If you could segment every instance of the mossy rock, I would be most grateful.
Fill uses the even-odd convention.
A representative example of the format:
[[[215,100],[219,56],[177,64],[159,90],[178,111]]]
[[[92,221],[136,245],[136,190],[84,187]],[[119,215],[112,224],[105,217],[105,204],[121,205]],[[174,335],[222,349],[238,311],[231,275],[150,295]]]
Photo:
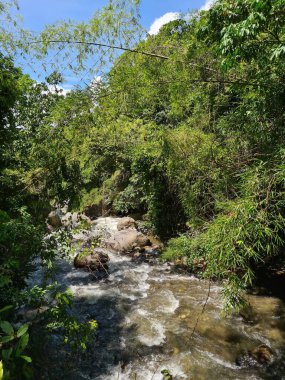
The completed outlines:
[[[103,249],[97,248],[98,249],[93,249],[90,253],[90,250],[86,250],[82,252],[79,253],[74,259],[74,264],[75,268],[82,269],[87,269],[93,271],[107,270],[108,268],[109,257],[107,253]]]

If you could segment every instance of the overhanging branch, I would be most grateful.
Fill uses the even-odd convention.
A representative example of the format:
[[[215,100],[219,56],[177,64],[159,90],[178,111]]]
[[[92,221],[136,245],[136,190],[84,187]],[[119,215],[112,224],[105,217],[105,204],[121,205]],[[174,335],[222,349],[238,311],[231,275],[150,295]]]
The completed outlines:
[[[163,55],[152,53],[124,47],[120,46],[104,44],[103,43],[91,42],[79,41],[59,40],[45,40],[47,41],[41,40],[35,40],[37,41],[32,41],[28,42],[29,45],[36,44],[46,44],[55,43],[76,44],[81,44],[93,46],[104,47],[112,49],[126,51],[130,52],[144,55],[162,59],[165,60],[169,59],[169,57]]]

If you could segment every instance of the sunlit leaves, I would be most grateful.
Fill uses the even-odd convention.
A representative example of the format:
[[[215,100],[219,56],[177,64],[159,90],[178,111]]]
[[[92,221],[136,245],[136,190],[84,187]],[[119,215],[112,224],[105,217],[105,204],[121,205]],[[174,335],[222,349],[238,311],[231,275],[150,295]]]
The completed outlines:
[[[19,338],[27,332],[29,325],[27,324],[25,324],[21,326],[18,330],[16,334],[17,337]]]
[[[285,13],[284,15],[285,4],[284,0],[274,1],[263,1],[241,0],[235,1],[231,0],[223,1],[217,1],[207,16],[209,21],[207,26],[203,28],[203,33],[208,30],[210,32],[208,35],[214,44],[218,42],[218,48],[225,57],[228,65],[233,66],[244,60],[249,61],[258,57],[258,63],[262,65],[268,64],[272,61],[277,62],[284,55],[284,25]],[[215,38],[212,39],[214,33]]]

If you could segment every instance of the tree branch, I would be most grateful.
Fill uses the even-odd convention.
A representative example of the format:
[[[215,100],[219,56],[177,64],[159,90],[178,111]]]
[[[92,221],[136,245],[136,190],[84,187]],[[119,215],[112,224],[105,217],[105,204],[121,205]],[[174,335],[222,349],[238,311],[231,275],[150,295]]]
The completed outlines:
[[[105,47],[118,50],[126,51],[130,52],[144,55],[162,59],[166,60],[170,58],[166,56],[153,53],[142,51],[136,50],[138,49],[133,49],[120,46],[104,44],[103,43],[91,42],[79,41],[59,40],[48,40],[46,41],[42,40],[38,40],[36,41],[32,41],[28,42],[28,45],[46,43],[44,44],[55,43],[78,44],[83,44],[92,46]]]

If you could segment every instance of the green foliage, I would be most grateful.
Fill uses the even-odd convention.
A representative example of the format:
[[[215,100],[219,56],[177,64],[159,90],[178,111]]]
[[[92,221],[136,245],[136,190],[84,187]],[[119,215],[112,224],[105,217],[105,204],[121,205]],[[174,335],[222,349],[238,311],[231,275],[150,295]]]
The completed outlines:
[[[284,146],[284,63],[282,59],[284,39],[284,1],[220,1],[216,2],[210,11],[195,15],[187,20],[177,20],[164,26],[156,36],[149,36],[137,45],[139,51],[156,51],[169,58],[162,60],[145,55],[125,53],[116,62],[107,76],[85,91],[75,92],[55,103],[41,128],[39,136],[48,135],[53,144],[36,144],[37,150],[34,160],[38,165],[33,169],[41,171],[47,166],[48,180],[42,188],[48,189],[46,198],[69,199],[74,207],[83,208],[91,204],[100,205],[104,213],[128,214],[134,212],[146,215],[162,238],[180,236],[170,241],[164,257],[186,258],[190,268],[195,270],[195,263],[202,261],[208,263],[203,276],[229,280],[225,292],[225,308],[237,307],[242,301],[242,292],[254,282],[255,268],[282,251],[283,243],[282,233],[284,212],[282,201],[283,188],[281,163]],[[104,17],[116,10],[117,2],[114,9],[105,8]]]
[[[171,240],[165,254],[165,258],[187,256],[190,265],[198,258],[203,258],[208,264],[203,276],[229,280],[224,292],[225,298],[225,310],[236,309],[243,306],[242,290],[254,283],[254,272],[258,266],[280,253],[284,244],[283,232],[285,227],[284,206],[284,183],[285,176],[282,153],[275,159],[273,169],[262,162],[242,175],[240,186],[240,196],[235,199],[219,204],[219,214],[211,221],[206,224],[205,229],[191,238],[184,236]]]
[[[50,54],[51,40],[98,42],[100,45],[74,44],[68,51],[66,42],[57,45],[59,62],[73,57],[77,64],[69,68],[77,73],[84,68],[87,56],[98,54],[98,67],[102,68],[106,62],[114,62],[108,74],[85,89],[62,96],[58,85],[63,79],[56,63],[46,83],[36,83],[14,66],[11,58],[0,55],[0,186],[0,291],[0,305],[19,302],[21,289],[32,268],[31,262],[40,255],[51,276],[56,255],[68,256],[71,250],[71,232],[62,230],[43,238],[41,225],[52,204],[68,202],[71,209],[81,210],[92,205],[99,206],[104,214],[144,214],[155,232],[165,239],[171,238],[164,254],[165,259],[183,259],[194,272],[198,261],[205,263],[202,276],[225,281],[225,311],[242,307],[244,293],[255,281],[256,270],[270,260],[281,260],[284,247],[285,208],[284,199],[284,123],[285,119],[284,42],[285,0],[218,0],[209,11],[164,25],[157,35],[144,37],[135,47],[136,52],[153,52],[163,58],[127,51],[118,58],[117,49],[101,50],[100,43],[134,48],[132,37],[139,37],[141,30],[137,21],[139,1],[111,1],[88,21],[77,24],[66,22],[46,27],[41,34],[42,44],[32,46],[39,58]],[[48,305],[46,299],[53,291],[49,287],[33,289],[21,302],[35,306],[47,303],[46,325],[50,332],[61,334],[71,346],[85,348],[97,324],[80,322],[72,316],[72,296],[54,290],[55,306]],[[1,323],[4,339],[15,335],[13,322]],[[6,52],[11,39],[6,27],[0,38],[1,49]],[[28,333],[24,329],[16,332],[15,345]],[[0,12],[3,16],[9,3],[0,2]],[[18,44],[25,47],[27,32]],[[171,373],[165,369],[164,378],[171,378]]]
[[[18,84],[18,80],[21,75],[21,71],[14,67],[13,62],[10,58],[4,56],[0,52],[0,102],[1,106],[0,111],[0,177],[1,189],[3,185],[2,172],[10,161],[11,151],[11,144],[16,132],[15,128],[13,108],[20,92]],[[0,193],[2,194],[3,189]]]
[[[52,332],[58,331],[59,330],[65,344],[68,344],[74,351],[86,350],[88,344],[93,338],[97,328],[97,322],[94,320],[90,320],[87,322],[81,322],[70,313],[73,299],[72,291],[63,292],[56,292],[53,296],[54,300],[56,301],[56,305],[52,307],[48,310],[47,317],[47,329]]]
[[[93,205],[100,206],[100,205],[102,201],[103,197],[100,191],[100,189],[96,188],[92,188],[88,193],[86,189],[81,190],[80,209],[83,210],[86,206]]]
[[[213,134],[206,133],[196,128],[187,127],[183,126],[172,131],[167,134],[165,146],[166,152],[168,158],[167,162],[168,174],[171,182],[177,189],[184,211],[191,222],[193,226],[214,215],[216,211],[216,200],[225,196],[229,193],[229,188],[231,179],[228,168],[235,153],[231,141],[227,141],[222,144],[217,140]]]
[[[81,247],[79,252],[76,257],[78,261],[79,263],[80,261],[80,260],[85,258],[85,257],[90,255],[94,252],[94,248],[100,246],[100,237],[95,238],[97,239],[92,240],[92,242],[90,245],[90,247]]]
[[[47,269],[47,276],[52,275],[54,267],[54,263],[55,259],[59,256],[63,258],[68,258],[70,253],[71,248],[72,234],[70,230],[66,229],[59,229],[56,231],[54,231],[50,234],[45,236],[42,242],[42,248],[41,253],[40,251],[43,266]]]
[[[173,378],[173,377],[171,373],[168,369],[163,369],[161,372],[161,373],[163,376],[163,380],[172,380]]]
[[[3,212],[1,213],[0,232],[0,239],[1,253],[0,260],[1,264],[0,275],[0,286],[1,290],[0,303],[3,306],[17,298],[17,292],[23,287],[25,279],[32,270],[31,262],[39,252],[41,248],[42,229],[34,225],[32,222],[31,216],[23,209],[21,209],[18,218],[9,218],[7,214]]]
[[[209,38],[214,39],[218,42],[220,51],[225,57],[223,64],[228,65],[234,65],[244,60],[251,62],[253,59],[260,69],[266,70],[266,66],[272,61],[276,62],[281,61],[285,54],[284,37],[284,0],[273,1],[269,0],[262,1],[258,0],[240,0],[236,1],[230,0],[225,1],[218,1],[216,5],[211,9],[205,30],[209,33]]]
[[[97,322],[94,320],[81,320],[73,315],[73,309],[74,296],[70,290],[62,291],[60,285],[55,282],[44,287],[35,286],[22,292],[19,303],[32,308],[38,310],[33,319],[33,328],[31,332],[32,343],[31,350],[37,349],[38,342],[36,337],[40,330],[41,338],[48,341],[51,336],[58,336],[64,344],[68,345],[74,353],[86,350],[87,346],[92,340],[97,329]]]
[[[25,355],[25,351],[29,342],[28,324],[24,324],[20,326],[16,329],[12,326],[10,322],[3,320],[1,314],[10,309],[13,306],[7,306],[0,310],[0,347],[1,367],[2,375],[3,379],[11,380],[17,377],[23,376],[23,378],[29,378],[31,369],[29,368],[28,364],[32,362],[32,360],[29,356]]]

